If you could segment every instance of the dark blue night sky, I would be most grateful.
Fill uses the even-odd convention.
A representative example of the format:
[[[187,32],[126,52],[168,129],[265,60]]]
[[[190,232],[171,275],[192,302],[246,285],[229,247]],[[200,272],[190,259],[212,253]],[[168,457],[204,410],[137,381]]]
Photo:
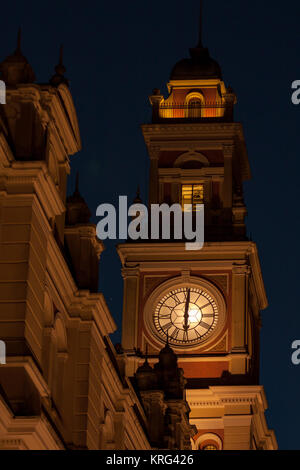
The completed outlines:
[[[236,120],[243,122],[253,179],[246,184],[246,201],[248,208],[248,232],[258,245],[270,307],[263,314],[263,327],[261,337],[261,382],[265,387],[270,410],[267,415],[269,426],[275,429],[280,449],[300,449],[299,429],[300,413],[300,366],[291,365],[291,346],[293,340],[300,339],[299,274],[300,257],[299,253],[300,149],[300,107],[291,103],[291,83],[300,77],[300,44],[299,27],[300,3],[295,0],[284,2],[263,1],[217,0],[204,3],[204,44],[222,67],[225,83],[231,85],[237,94]],[[58,60],[59,45],[63,42],[65,50],[64,60],[78,114],[83,144],[83,150],[71,160],[70,192],[74,188],[76,171],[80,170],[80,189],[94,215],[98,205],[103,202],[117,203],[118,195],[128,195],[130,200],[134,198],[137,185],[141,186],[142,198],[146,199],[148,160],[139,125],[150,120],[148,96],[155,87],[166,93],[165,85],[174,62],[188,55],[188,48],[196,44],[199,0],[169,2],[161,0],[100,1],[90,0],[14,1],[1,4],[0,35],[0,61],[15,49],[18,26],[22,25],[22,51],[34,68],[38,82],[47,82]],[[122,279],[114,242],[108,242],[100,267],[100,286],[116,321],[120,325],[122,306]],[[120,340],[115,334],[113,341]]]

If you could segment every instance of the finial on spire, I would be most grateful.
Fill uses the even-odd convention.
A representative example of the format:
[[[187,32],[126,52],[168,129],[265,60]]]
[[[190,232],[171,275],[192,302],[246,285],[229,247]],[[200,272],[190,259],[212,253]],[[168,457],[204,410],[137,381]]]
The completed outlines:
[[[59,63],[56,65],[55,70],[55,75],[51,78],[50,82],[53,86],[57,86],[61,84],[61,83],[65,83],[67,85],[69,84],[67,79],[64,76],[65,71],[66,73],[66,69],[63,63],[63,45],[60,46],[59,55]]]
[[[67,197],[67,202],[66,221],[67,225],[88,224],[90,220],[91,213],[84,199],[81,195],[79,191],[79,173],[77,170],[76,176],[75,189],[73,194]]]
[[[137,189],[136,196],[134,200],[135,205],[136,204],[138,204],[142,203],[142,200],[140,196],[140,187],[138,184]]]
[[[63,75],[66,71],[66,69],[63,64],[63,45],[60,46],[59,55],[59,62],[57,66],[55,68],[55,72],[56,70],[57,74],[63,76]]]
[[[21,27],[19,27],[17,37],[17,47],[15,53],[17,54],[21,54]]]
[[[199,5],[200,9],[199,16],[198,44],[189,50],[190,54],[190,58],[181,60],[176,63],[172,70],[170,77],[171,80],[181,80],[216,79],[222,80],[222,74],[220,66],[215,60],[211,58],[208,49],[203,46],[202,35],[203,37],[203,0],[200,0]],[[161,101],[162,98],[158,97]]]

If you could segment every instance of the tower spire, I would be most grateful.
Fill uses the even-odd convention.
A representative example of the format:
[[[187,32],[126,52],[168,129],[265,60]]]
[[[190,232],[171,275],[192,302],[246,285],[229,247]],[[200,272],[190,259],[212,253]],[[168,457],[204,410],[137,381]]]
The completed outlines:
[[[17,54],[21,54],[21,27],[19,27],[17,37],[17,47],[15,53]]]
[[[142,200],[140,194],[140,187],[138,184],[137,189],[136,196],[134,200],[135,205],[136,204],[138,204],[142,203]]]
[[[198,39],[197,45],[189,50],[191,59],[182,59],[176,63],[172,70],[170,78],[172,80],[180,80],[209,79],[218,79],[222,80],[222,72],[218,63],[213,59],[210,56],[208,48],[204,47],[202,39],[203,33],[203,0],[199,0],[199,5]],[[160,101],[161,101],[161,97],[157,97]]]
[[[203,0],[200,0],[200,4],[199,19],[199,29],[198,33],[199,35],[198,39],[198,43],[197,47],[200,48],[204,47],[203,46],[202,42],[202,38],[203,20]]]
[[[64,76],[65,71],[66,73],[66,69],[63,63],[63,45],[60,46],[59,55],[59,61],[55,68],[55,72],[56,72],[52,78],[51,78],[50,82],[53,86],[57,86],[63,83],[67,85],[69,85],[68,81]]]
[[[56,73],[62,76],[65,72],[66,70],[63,63],[63,45],[61,45],[59,51],[59,61],[58,65],[55,68]]]

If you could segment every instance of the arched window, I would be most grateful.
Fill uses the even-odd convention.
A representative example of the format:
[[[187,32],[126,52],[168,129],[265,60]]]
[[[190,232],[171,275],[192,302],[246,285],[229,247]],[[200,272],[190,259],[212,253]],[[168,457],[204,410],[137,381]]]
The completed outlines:
[[[185,101],[185,106],[186,112],[185,114],[187,118],[195,119],[196,118],[200,118],[203,116],[204,102],[204,97],[201,92],[196,91],[198,92],[192,92],[187,95]]]
[[[193,448],[196,450],[222,450],[223,444],[221,439],[217,434],[213,433],[207,433],[200,435],[194,442]]]
[[[192,169],[196,169],[194,168],[200,169],[203,167],[208,167],[209,165],[209,161],[206,156],[198,152],[193,151],[189,151],[182,154],[178,157],[176,159],[173,165],[175,167],[173,168]]]

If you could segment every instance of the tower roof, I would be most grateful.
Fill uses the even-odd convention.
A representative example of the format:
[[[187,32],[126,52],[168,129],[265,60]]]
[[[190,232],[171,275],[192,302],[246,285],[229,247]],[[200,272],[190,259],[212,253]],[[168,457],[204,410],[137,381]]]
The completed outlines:
[[[198,45],[196,48],[190,49],[190,58],[183,59],[176,63],[172,70],[170,78],[172,80],[184,80],[203,79],[207,78],[216,79],[222,79],[222,74],[221,69],[218,63],[213,59],[210,56],[208,49]]]
[[[202,42],[202,0],[200,2],[199,32],[199,37],[197,46],[190,49],[190,58],[183,59],[176,63],[172,70],[170,78],[172,80],[183,80],[204,79],[208,78],[215,79],[222,79],[222,74],[220,66],[215,60],[211,58],[208,49],[203,47]]]
[[[33,70],[27,60],[23,55],[21,51],[21,28],[18,32],[17,47],[15,52],[6,58],[0,65],[0,69],[3,79],[7,85],[15,85],[23,83],[31,83],[35,81],[35,75]]]

